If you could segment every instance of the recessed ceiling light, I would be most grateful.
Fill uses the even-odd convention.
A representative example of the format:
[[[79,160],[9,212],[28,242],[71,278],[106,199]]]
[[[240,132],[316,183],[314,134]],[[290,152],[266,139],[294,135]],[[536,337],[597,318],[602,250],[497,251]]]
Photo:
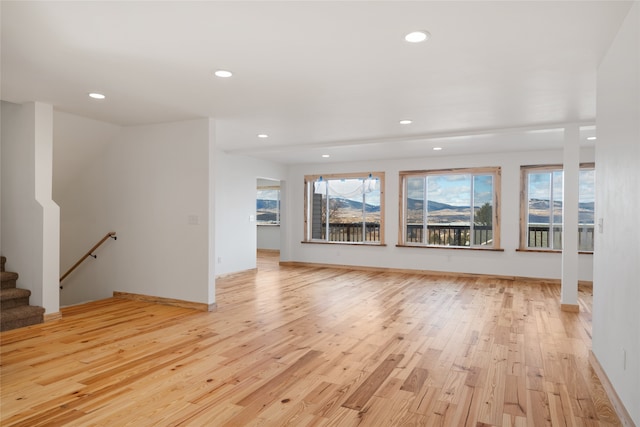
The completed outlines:
[[[216,77],[226,78],[230,77],[233,75],[232,72],[225,70],[218,70],[214,73]]]
[[[95,92],[91,92],[93,93],[89,93],[89,95],[88,95],[90,98],[97,99],[101,100],[106,98],[107,97],[103,94]]]
[[[270,137],[266,134],[258,134],[257,137],[260,138],[267,138]]]
[[[409,124],[413,123],[412,122],[412,120],[407,119],[403,119],[402,121],[401,119],[399,123],[404,125]]]
[[[442,150],[442,147],[433,147],[433,148],[434,151],[438,151]]]
[[[331,156],[328,154],[323,154],[322,157],[324,158],[328,158]]]
[[[430,34],[426,31],[416,31],[409,33],[404,37],[407,42],[416,43],[424,42],[430,38]]]
[[[597,139],[597,137],[595,136],[589,136],[591,137],[587,137],[587,141],[588,140],[592,141]]]

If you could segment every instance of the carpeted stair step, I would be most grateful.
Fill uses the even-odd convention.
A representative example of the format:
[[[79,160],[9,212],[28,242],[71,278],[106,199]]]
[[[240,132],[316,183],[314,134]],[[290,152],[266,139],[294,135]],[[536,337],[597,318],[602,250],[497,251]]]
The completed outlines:
[[[7,272],[3,271],[1,272],[0,273],[0,289],[16,288],[16,282],[19,276],[18,273],[12,272]]]
[[[31,291],[25,289],[15,288],[10,288],[6,289],[0,289],[0,309],[4,310],[21,306],[25,306],[29,305],[29,298],[31,294]]]
[[[0,331],[4,331],[24,327],[31,325],[42,323],[44,322],[44,316],[45,308],[34,306],[21,306],[19,307],[12,308],[0,311]]]
[[[19,276],[16,272],[5,272],[5,266],[6,258],[0,255],[0,331],[5,331],[41,323],[44,323],[44,315],[45,309],[41,307],[29,305],[29,299],[31,291],[24,289],[16,288],[16,282]]]

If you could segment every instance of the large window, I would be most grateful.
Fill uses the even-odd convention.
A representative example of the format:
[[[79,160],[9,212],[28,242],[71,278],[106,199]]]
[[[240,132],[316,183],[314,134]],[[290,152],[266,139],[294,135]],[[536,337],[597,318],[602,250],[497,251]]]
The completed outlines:
[[[522,177],[521,224],[521,250],[562,250],[563,232],[563,174],[562,165],[550,166],[521,166]],[[579,177],[578,236],[578,250],[588,252],[593,251],[594,231],[595,170],[593,164],[585,164],[580,166]]]
[[[279,187],[267,186],[263,187],[258,187],[257,191],[256,206],[256,221],[258,225],[280,225],[280,191]]]
[[[498,215],[500,180],[500,167],[482,168],[400,172],[402,201],[401,212],[401,231],[398,244],[410,246],[435,246],[472,247],[482,249],[499,249],[499,226]]]
[[[384,223],[383,219],[384,207],[384,173],[365,173],[359,174],[305,176],[305,242],[334,242],[384,244]]]

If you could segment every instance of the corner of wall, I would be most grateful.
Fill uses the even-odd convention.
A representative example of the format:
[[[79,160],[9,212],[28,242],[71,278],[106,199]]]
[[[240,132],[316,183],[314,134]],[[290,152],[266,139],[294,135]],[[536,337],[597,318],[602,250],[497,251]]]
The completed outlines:
[[[12,268],[20,274],[19,285],[32,291],[30,303],[44,307],[47,313],[55,313],[59,311],[58,277],[59,267],[59,208],[51,199],[52,179],[52,137],[53,109],[51,105],[33,102],[18,105],[2,102],[2,209],[1,220],[2,250]]]

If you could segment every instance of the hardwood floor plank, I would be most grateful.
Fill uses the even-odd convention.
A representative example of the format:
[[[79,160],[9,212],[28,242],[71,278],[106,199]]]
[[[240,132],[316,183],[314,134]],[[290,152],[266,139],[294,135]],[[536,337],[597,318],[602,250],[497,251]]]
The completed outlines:
[[[552,426],[567,427],[567,423],[565,415],[561,397],[559,392],[555,393],[548,393],[549,413]]]
[[[247,406],[255,401],[260,400],[269,393],[282,388],[284,384],[293,380],[297,372],[303,369],[308,364],[321,355],[321,352],[312,350],[307,352],[294,363],[279,374],[237,402],[238,406]]]
[[[528,390],[527,395],[527,406],[529,410],[527,413],[527,424],[531,426],[552,426],[549,405],[548,396],[546,392]]]
[[[380,426],[380,427],[401,425],[400,423],[403,416],[407,411],[409,403],[408,400],[400,398],[396,399],[389,399],[376,396],[373,396],[360,413],[362,422],[362,425],[371,426]]]
[[[481,389],[479,388],[465,386],[462,392],[462,396],[458,405],[458,414],[457,418],[459,426],[471,427],[477,425],[477,415],[479,410]]]
[[[526,386],[526,380],[521,376],[507,375],[505,384],[504,407],[504,413],[517,417],[526,417],[527,411]]]
[[[410,405],[409,411],[428,416],[433,410],[442,391],[440,388],[433,387],[429,387],[427,382],[427,384],[415,397],[411,402],[411,407]]]
[[[406,391],[414,393],[418,392],[422,387],[424,383],[428,377],[428,370],[423,368],[415,367],[411,372],[408,377],[402,385],[400,389]]]
[[[399,391],[402,384],[403,383],[401,379],[393,376],[393,373],[374,394],[375,396],[383,398],[395,398],[396,393]]]
[[[344,407],[359,411],[363,409],[364,406],[391,373],[398,365],[405,355],[401,354],[391,354],[378,366],[358,388],[357,390],[352,393],[342,405]]]
[[[463,390],[466,383],[467,372],[452,369],[449,374],[442,389],[442,394],[438,400],[445,402],[449,402],[455,404],[459,403],[462,390]]]
[[[560,288],[556,284],[495,278],[439,277],[416,274],[278,265],[277,254],[269,253],[258,258],[258,270],[230,275],[216,281],[218,310],[206,312],[113,298],[62,309],[62,319],[0,334],[0,424],[4,426],[76,425],[195,426],[396,426],[617,426],[620,422],[588,360],[591,346],[591,288],[579,287],[580,314],[559,311]]]
[[[497,425],[501,422],[505,400],[504,400],[506,384],[507,358],[508,348],[504,345],[495,345],[492,352],[492,362],[488,368],[487,381],[481,385],[484,392],[482,395],[482,403],[478,417],[480,421],[490,425]]]

